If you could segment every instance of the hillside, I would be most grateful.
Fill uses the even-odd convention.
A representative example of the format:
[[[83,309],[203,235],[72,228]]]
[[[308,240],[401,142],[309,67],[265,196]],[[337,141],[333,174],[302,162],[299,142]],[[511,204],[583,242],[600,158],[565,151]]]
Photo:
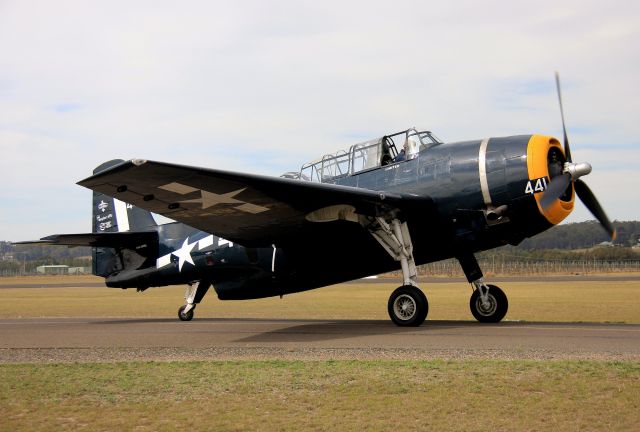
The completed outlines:
[[[517,249],[528,250],[553,249],[580,249],[589,248],[610,240],[605,232],[599,224],[595,221],[589,221],[587,222],[564,224],[556,226],[532,238],[526,240],[519,245]],[[636,221],[628,221],[624,222],[614,221],[613,224],[617,231],[617,237],[614,243],[616,245],[629,247],[638,245],[640,241],[640,222]]]

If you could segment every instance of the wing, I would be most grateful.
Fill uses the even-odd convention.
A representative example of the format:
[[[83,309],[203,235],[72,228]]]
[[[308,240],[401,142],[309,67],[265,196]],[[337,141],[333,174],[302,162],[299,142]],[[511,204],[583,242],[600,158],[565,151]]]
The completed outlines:
[[[358,215],[375,216],[406,211],[419,206],[423,211],[434,207],[431,198],[383,192],[344,186],[316,183],[300,180],[246,174],[142,160],[131,160],[119,164],[79,182],[78,184],[199,229],[248,246],[263,246],[294,238],[311,224],[338,219],[357,220]]]

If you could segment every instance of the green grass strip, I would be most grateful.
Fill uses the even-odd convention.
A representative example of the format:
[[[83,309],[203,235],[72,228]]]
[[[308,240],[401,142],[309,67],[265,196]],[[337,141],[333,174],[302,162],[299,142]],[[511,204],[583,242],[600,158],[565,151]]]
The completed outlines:
[[[425,430],[635,430],[640,422],[640,362],[560,361],[206,361],[202,362],[148,362],[81,364],[0,364],[0,430],[210,430],[235,431],[258,430],[385,430],[402,431]]]

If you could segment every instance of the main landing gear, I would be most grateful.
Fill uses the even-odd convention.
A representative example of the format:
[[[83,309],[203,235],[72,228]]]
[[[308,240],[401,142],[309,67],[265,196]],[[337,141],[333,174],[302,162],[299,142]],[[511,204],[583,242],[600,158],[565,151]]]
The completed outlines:
[[[382,218],[378,217],[369,219],[366,227],[371,234],[395,260],[400,262],[403,275],[403,285],[395,290],[391,295],[388,302],[388,312],[391,319],[397,326],[420,326],[426,319],[428,312],[428,301],[426,295],[416,286],[417,272],[413,255],[413,247],[406,221],[401,223],[396,217],[388,223]]]
[[[186,288],[185,296],[186,304],[180,307],[178,311],[178,316],[181,321],[191,321],[193,318],[196,305],[199,304],[210,287],[212,283],[202,280],[197,285],[191,284]]]

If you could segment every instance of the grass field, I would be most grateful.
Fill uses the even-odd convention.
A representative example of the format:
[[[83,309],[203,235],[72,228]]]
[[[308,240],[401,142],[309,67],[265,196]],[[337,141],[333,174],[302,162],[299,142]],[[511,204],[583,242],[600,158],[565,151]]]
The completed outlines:
[[[224,431],[273,430],[381,430],[404,431],[427,430],[447,431],[454,430],[578,430],[582,431],[635,430],[640,422],[640,367],[639,363],[577,362],[486,361],[445,362],[441,361],[326,361],[322,362],[278,361],[252,362],[227,362],[130,363],[65,365],[0,365],[0,431],[29,430],[219,430]]]
[[[581,322],[605,322],[640,323],[640,281],[601,282],[505,282],[500,284],[509,297],[509,310],[506,320]],[[0,318],[35,317],[172,317],[176,315],[178,306],[183,305],[184,287],[170,287],[150,289],[143,293],[127,290],[94,287],[87,288],[0,288],[0,303],[11,306],[0,309]],[[388,319],[386,308],[388,297],[396,287],[396,283],[359,284],[354,282],[286,296],[282,299],[274,298],[246,301],[219,301],[212,289],[197,308],[196,317],[251,318],[367,319]],[[465,282],[449,283],[421,284],[428,297],[430,306],[428,320],[472,320],[468,305],[471,289]],[[14,283],[3,281],[3,285],[19,287],[21,283],[38,283],[44,286],[53,283],[101,282],[100,278],[70,278],[51,277],[18,279]]]

